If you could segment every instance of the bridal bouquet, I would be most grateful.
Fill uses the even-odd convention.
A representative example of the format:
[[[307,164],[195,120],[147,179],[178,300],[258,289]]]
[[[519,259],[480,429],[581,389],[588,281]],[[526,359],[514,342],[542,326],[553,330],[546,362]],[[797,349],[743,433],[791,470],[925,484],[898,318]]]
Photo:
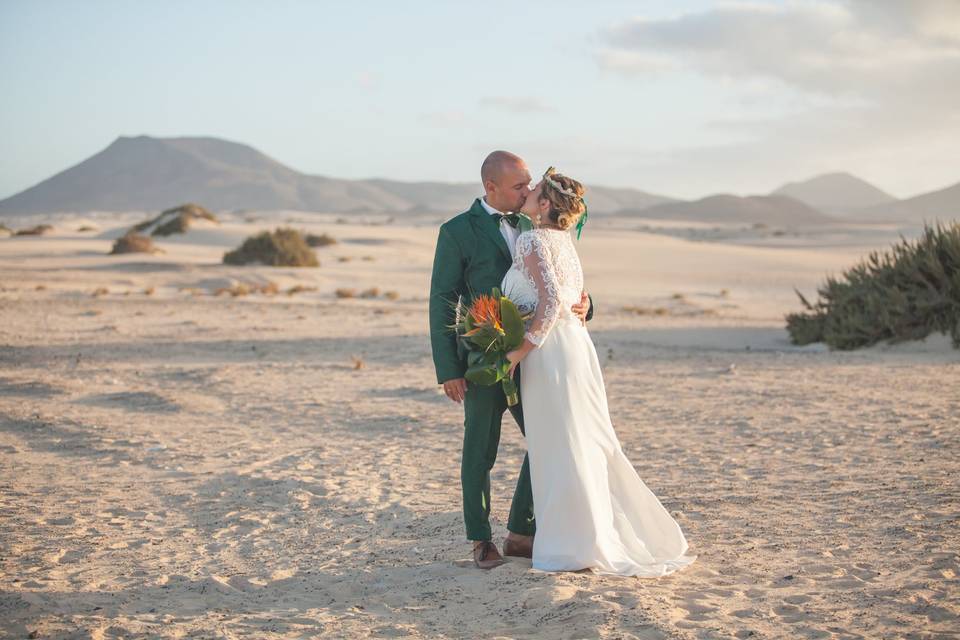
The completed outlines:
[[[519,400],[517,385],[508,374],[510,367],[506,354],[522,345],[525,331],[524,320],[516,305],[498,289],[494,288],[492,294],[479,294],[468,306],[461,300],[456,303],[456,322],[454,326],[458,337],[467,349],[467,360],[468,368],[464,376],[469,381],[486,386],[501,383],[509,406],[515,406]]]

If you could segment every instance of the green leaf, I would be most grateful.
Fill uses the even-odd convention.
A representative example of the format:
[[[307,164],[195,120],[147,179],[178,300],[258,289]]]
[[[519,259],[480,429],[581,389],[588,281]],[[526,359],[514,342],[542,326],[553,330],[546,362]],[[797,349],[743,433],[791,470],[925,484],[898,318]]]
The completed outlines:
[[[494,384],[499,381],[501,377],[497,368],[492,366],[481,363],[478,364],[468,367],[464,377],[469,381],[480,385],[487,386]]]
[[[501,319],[505,334],[504,344],[507,351],[511,351],[517,348],[523,343],[524,335],[524,325],[523,320],[519,311],[513,302],[508,298],[503,295],[500,299],[500,305]]]

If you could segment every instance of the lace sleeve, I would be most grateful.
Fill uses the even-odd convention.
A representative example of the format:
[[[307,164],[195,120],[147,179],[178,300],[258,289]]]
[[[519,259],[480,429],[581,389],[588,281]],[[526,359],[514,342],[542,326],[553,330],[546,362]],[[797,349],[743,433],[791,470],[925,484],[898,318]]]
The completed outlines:
[[[559,287],[557,275],[549,248],[538,235],[531,233],[525,243],[518,243],[518,255],[522,255],[526,270],[530,275],[537,292],[538,301],[534,315],[525,336],[531,343],[539,347],[544,341],[560,315]]]

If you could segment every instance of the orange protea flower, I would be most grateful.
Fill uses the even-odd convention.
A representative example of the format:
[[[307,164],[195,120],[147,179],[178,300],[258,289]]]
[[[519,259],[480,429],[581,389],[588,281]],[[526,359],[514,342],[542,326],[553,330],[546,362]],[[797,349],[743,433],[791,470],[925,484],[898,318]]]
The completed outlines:
[[[476,328],[464,335],[470,335],[474,333],[484,326],[488,326],[497,330],[498,332],[503,333],[503,328],[500,313],[500,301],[496,298],[490,295],[484,294],[479,294],[472,302],[468,309],[468,311]]]

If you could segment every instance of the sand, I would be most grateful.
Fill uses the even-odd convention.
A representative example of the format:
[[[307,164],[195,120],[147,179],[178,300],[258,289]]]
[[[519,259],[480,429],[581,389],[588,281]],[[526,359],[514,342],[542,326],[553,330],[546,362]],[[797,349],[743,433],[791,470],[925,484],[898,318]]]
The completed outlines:
[[[811,294],[819,281],[896,236],[876,229],[847,230],[845,237],[782,236],[728,228],[706,243],[700,230],[643,231],[617,220],[592,220],[579,246],[598,313],[589,326],[600,355],[617,433],[640,474],[682,526],[699,560],[683,572],[655,580],[537,571],[518,559],[487,573],[471,567],[461,521],[458,474],[463,413],[435,385],[426,332],[426,297],[436,228],[428,224],[335,224],[335,217],[277,214],[157,241],[164,255],[106,256],[122,226],[113,218],[93,220],[101,230],[77,233],[78,220],[59,220],[51,235],[0,241],[0,637],[445,638],[955,638],[960,625],[960,355],[944,338],[844,353],[789,345],[782,314],[799,309],[793,286]],[[319,250],[320,269],[222,266],[218,258],[248,234],[294,216],[296,226],[336,236],[338,244]],[[499,544],[524,445],[509,415],[493,480],[493,524]],[[281,294],[214,295],[220,288],[271,283]],[[374,289],[381,295],[365,299],[336,299],[335,288]],[[285,295],[295,285],[316,289]]]

